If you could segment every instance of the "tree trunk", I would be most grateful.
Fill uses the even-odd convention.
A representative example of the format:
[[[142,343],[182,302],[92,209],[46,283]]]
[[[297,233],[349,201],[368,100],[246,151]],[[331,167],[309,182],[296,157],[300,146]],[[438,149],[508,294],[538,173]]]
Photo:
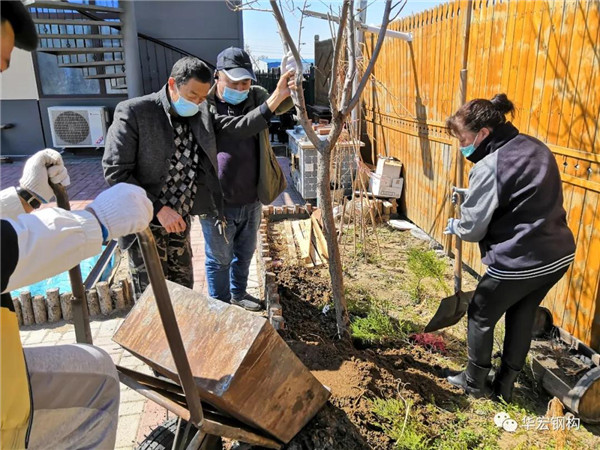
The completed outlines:
[[[331,280],[333,300],[335,306],[338,335],[341,339],[349,339],[349,319],[344,291],[343,277],[341,260],[333,214],[333,209],[330,186],[330,171],[329,171],[332,147],[329,144],[318,147],[318,166],[317,173],[319,206],[321,207],[324,230],[324,235],[326,239],[329,256],[329,271]]]

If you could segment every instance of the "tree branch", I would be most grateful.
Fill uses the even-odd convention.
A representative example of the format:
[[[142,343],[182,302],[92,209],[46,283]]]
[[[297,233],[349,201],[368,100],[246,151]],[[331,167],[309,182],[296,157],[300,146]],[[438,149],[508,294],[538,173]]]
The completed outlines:
[[[246,11],[272,12],[269,10],[253,6],[254,5],[260,5],[259,0],[249,0],[244,3],[237,0],[225,0],[226,5],[230,10],[235,12]]]
[[[296,92],[292,97],[298,114],[298,118],[304,129],[308,138],[317,149],[321,148],[322,142],[313,129],[309,118],[308,117],[302,84],[303,78],[303,72],[296,70],[296,81],[298,88]],[[279,31],[284,45],[284,53],[292,52],[297,67],[302,67],[302,61],[298,50],[292,39],[288,28],[276,0],[270,0],[273,14],[278,24]]]
[[[298,50],[300,53],[300,49],[302,45],[302,33],[304,16],[303,12],[306,8],[308,0],[305,0],[303,6],[301,10],[299,25],[298,38]]]
[[[331,80],[329,92],[330,103],[332,108],[332,118],[335,111],[338,112],[342,109],[339,106],[337,101],[338,97],[338,68],[340,57],[340,53],[344,43],[343,37],[345,28],[347,23],[347,19],[349,7],[349,0],[344,0],[340,17],[339,23],[332,60]]]
[[[352,89],[354,77],[356,76],[356,48],[355,39],[356,31],[354,14],[349,14],[348,19],[348,25],[346,30],[348,57],[348,65],[344,82],[341,105],[340,110],[344,110],[346,107],[352,94]],[[352,12],[354,9],[354,1],[351,0],[350,6]]]
[[[377,42],[368,65],[354,94],[347,107],[342,110],[342,114],[345,115],[349,114],[359,101],[362,93],[364,89],[376,62],[385,38],[385,35],[389,22],[391,7],[391,0],[386,0],[386,4],[381,27],[379,33]]]
[[[397,19],[404,8],[408,0],[402,0],[392,6],[392,10],[393,10],[398,7],[401,3],[403,3],[402,6],[400,6],[398,10],[395,14],[390,20],[390,23],[395,21]]]

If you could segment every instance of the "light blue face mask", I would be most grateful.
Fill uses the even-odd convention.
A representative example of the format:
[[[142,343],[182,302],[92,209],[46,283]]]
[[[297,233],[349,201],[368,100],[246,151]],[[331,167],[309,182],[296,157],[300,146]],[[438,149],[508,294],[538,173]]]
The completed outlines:
[[[199,105],[196,104],[184,98],[178,90],[179,97],[177,101],[173,102],[173,106],[177,114],[182,117],[189,117],[193,116],[199,112]]]
[[[224,89],[222,97],[224,101],[232,105],[236,105],[244,101],[248,98],[249,90],[242,91],[234,90],[236,89],[231,89],[226,86]]]
[[[466,158],[472,155],[474,152],[476,148],[474,144],[477,139],[479,132],[478,132],[474,139],[473,143],[465,147],[460,147],[460,150],[461,152]]]

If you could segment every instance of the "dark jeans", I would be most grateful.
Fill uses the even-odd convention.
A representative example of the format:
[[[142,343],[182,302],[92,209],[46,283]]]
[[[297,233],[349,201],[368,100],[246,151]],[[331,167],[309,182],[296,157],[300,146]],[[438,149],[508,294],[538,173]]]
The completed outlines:
[[[229,301],[231,297],[242,298],[246,293],[249,269],[256,246],[257,234],[260,224],[262,212],[262,206],[260,202],[238,207],[225,207],[224,211],[227,223],[223,236],[215,224],[215,219],[201,219],[201,223],[205,242],[205,255],[206,277],[209,295],[214,298],[224,301]]]
[[[192,262],[192,253],[190,235],[191,220],[189,216],[185,219],[187,227],[185,231],[181,233],[168,233],[162,226],[151,223],[150,226],[156,245],[164,274],[166,279],[192,289],[194,281]],[[149,278],[143,260],[139,244],[136,240],[128,250],[130,271],[132,275],[135,293],[137,298],[141,295],[149,284]]]
[[[521,371],[531,344],[532,331],[536,310],[548,292],[561,278],[569,268],[565,268],[553,273],[529,279],[519,280],[500,280],[493,278],[486,274],[479,283],[468,309],[468,355],[469,361],[481,367],[491,367],[491,357],[493,346],[493,337],[495,325],[505,312],[505,336],[503,345],[502,362],[515,371]]]

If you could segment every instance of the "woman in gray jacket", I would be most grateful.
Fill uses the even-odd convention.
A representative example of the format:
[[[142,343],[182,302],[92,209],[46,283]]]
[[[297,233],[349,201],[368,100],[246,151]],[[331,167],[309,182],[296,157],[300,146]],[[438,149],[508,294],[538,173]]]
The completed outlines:
[[[514,113],[514,104],[503,94],[498,94],[492,100],[476,99],[465,104],[446,121],[450,133],[459,140],[461,152],[467,159],[475,164],[469,174],[469,185],[462,204],[460,219],[449,219],[445,234],[454,234],[466,241],[479,243],[483,263],[488,267],[476,290],[468,310],[468,364],[466,370],[448,378],[449,383],[464,388],[468,394],[479,397],[491,394],[486,382],[490,370],[494,328],[501,316],[505,314],[505,335],[500,368],[496,371],[492,385],[494,397],[510,401],[515,380],[523,366],[530,347],[535,312],[547,293],[562,277],[574,259],[575,245],[573,235],[567,225],[560,176],[555,158],[546,145],[533,137],[522,134],[504,116]]]

